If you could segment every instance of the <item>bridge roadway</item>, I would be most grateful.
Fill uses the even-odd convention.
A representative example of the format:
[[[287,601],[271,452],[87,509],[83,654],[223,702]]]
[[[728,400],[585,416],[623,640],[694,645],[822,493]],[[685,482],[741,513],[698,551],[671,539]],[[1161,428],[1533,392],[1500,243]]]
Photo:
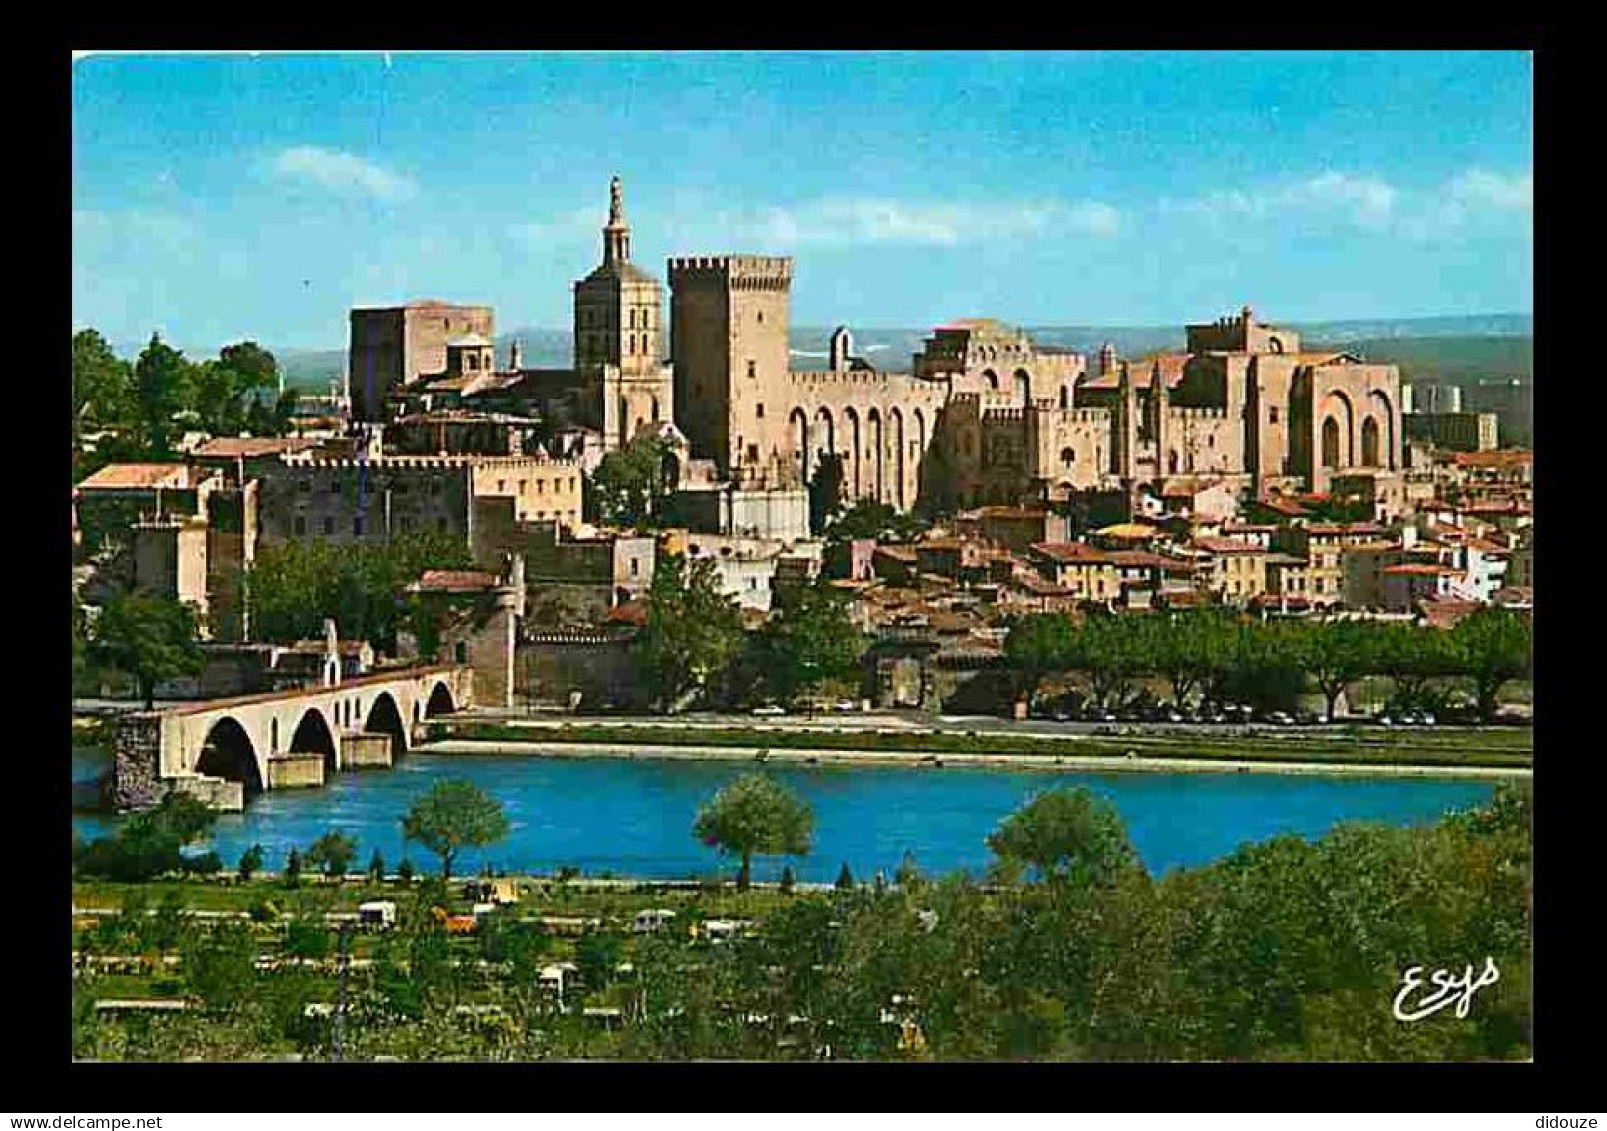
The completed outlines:
[[[217,808],[238,812],[254,795],[271,788],[321,785],[328,773],[365,766],[387,766],[417,740],[426,719],[472,706],[472,670],[459,665],[435,665],[371,674],[324,686],[190,703],[152,711],[130,712],[117,718],[113,776],[113,795],[118,810],[148,808],[173,789],[189,792]]]

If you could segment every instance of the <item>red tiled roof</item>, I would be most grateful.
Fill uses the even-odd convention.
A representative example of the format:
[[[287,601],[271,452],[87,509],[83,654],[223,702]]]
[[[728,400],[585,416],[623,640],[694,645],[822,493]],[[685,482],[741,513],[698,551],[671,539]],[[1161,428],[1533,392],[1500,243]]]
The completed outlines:
[[[1110,552],[1107,557],[1119,567],[1132,567],[1165,568],[1177,564],[1175,560],[1162,555],[1140,550],[1119,550]]]
[[[1374,523],[1364,522],[1355,523],[1318,523],[1308,524],[1305,529],[1309,534],[1321,536],[1357,534],[1381,534],[1385,532],[1383,528]]]
[[[1450,575],[1457,575],[1461,572],[1449,566],[1424,563],[1403,563],[1383,568],[1382,572],[1387,575],[1439,576]]]
[[[1112,559],[1110,553],[1080,542],[1064,542],[1058,543],[1042,542],[1033,544],[1031,549],[1058,562],[1070,562],[1094,564],[1110,563]]]
[[[1266,548],[1257,544],[1229,538],[1209,537],[1202,537],[1192,539],[1192,545],[1214,554],[1266,554],[1271,552]]]
[[[114,490],[168,488],[183,489],[194,487],[198,481],[216,473],[210,470],[193,474],[190,466],[180,463],[124,463],[106,465],[78,485],[79,490]]]
[[[426,570],[415,586],[421,591],[454,592],[478,591],[497,587],[501,582],[496,575],[488,572],[471,570]]]
[[[648,610],[645,602],[638,600],[622,602],[609,611],[605,618],[606,623],[631,625],[637,627],[645,627],[648,621]]]
[[[1296,517],[1303,516],[1309,513],[1305,507],[1290,499],[1272,496],[1258,500],[1259,505],[1290,517]]]
[[[1512,468],[1533,464],[1533,453],[1526,450],[1487,450],[1474,452],[1459,452],[1451,454],[1453,463],[1459,467],[1478,468]]]
[[[303,450],[314,445],[315,441],[299,437],[218,437],[208,441],[196,448],[193,454],[198,457],[223,458],[256,458]]]

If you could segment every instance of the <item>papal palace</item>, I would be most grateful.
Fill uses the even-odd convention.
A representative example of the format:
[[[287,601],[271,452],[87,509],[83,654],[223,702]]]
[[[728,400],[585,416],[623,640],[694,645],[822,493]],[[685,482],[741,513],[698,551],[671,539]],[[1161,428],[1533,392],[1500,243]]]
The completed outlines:
[[[597,451],[613,450],[648,428],[685,443],[691,479],[724,481],[743,493],[794,491],[806,485],[828,453],[841,456],[844,495],[910,508],[923,499],[962,505],[1064,502],[1083,492],[1163,495],[1171,481],[1205,476],[1256,497],[1287,491],[1327,492],[1336,477],[1365,476],[1381,504],[1398,499],[1403,435],[1400,378],[1395,366],[1367,364],[1343,351],[1303,351],[1298,334],[1260,321],[1249,307],[1215,322],[1187,326],[1185,351],[1129,362],[1107,345],[1096,357],[1035,344],[1026,333],[989,318],[964,319],[936,328],[905,372],[879,369],[856,355],[848,328],[835,331],[825,369],[795,370],[788,350],[793,259],[747,254],[671,258],[667,349],[662,282],[632,262],[621,185],[614,180],[600,266],[574,285],[573,370],[496,369],[491,349],[492,310],[434,303],[353,312],[350,369],[354,415],[377,424],[414,410],[505,404],[573,422]]]

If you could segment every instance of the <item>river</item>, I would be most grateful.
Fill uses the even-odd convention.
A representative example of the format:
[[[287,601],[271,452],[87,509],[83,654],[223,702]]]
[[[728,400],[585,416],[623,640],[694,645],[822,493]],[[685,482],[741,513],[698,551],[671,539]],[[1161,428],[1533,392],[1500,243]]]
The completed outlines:
[[[815,852],[790,861],[801,881],[831,882],[845,860],[858,878],[895,870],[907,850],[928,874],[963,869],[979,875],[992,860],[983,840],[1003,818],[1037,792],[1059,785],[1085,785],[1115,803],[1145,864],[1154,873],[1207,863],[1245,844],[1288,832],[1314,839],[1346,819],[1416,826],[1489,800],[1494,787],[1478,782],[1275,774],[1099,773],[793,764],[763,769],[807,799],[816,814]],[[332,828],[358,840],[360,866],[377,847],[392,869],[407,854],[422,870],[437,864],[420,846],[402,844],[399,818],[436,780],[453,775],[469,779],[504,802],[513,832],[501,845],[465,852],[458,869],[546,872],[568,865],[586,874],[681,879],[713,875],[726,865],[690,834],[701,802],[753,765],[727,761],[414,754],[389,771],[340,773],[323,789],[274,791],[256,797],[245,813],[220,816],[211,844],[230,868],[250,843],[263,844],[270,870],[279,869],[292,845],[303,849]],[[85,837],[105,835],[118,818],[77,812],[73,826]],[[74,752],[75,781],[105,769],[104,756]],[[755,879],[776,879],[786,859],[755,861]]]

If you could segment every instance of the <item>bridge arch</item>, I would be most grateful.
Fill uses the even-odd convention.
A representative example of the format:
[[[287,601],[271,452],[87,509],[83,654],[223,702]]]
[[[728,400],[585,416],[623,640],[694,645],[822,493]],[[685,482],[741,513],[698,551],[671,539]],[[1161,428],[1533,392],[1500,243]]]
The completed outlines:
[[[389,691],[383,691],[374,699],[362,728],[364,732],[388,734],[390,738],[393,756],[405,753],[408,745],[408,736],[398,704]]]
[[[451,691],[446,681],[442,680],[436,682],[430,692],[425,709],[425,717],[428,718],[455,712],[457,708]]]
[[[213,723],[206,735],[195,767],[198,773],[240,782],[247,800],[262,792],[265,785],[259,756],[249,734],[241,723],[231,716],[224,716]]]
[[[316,752],[323,755],[326,772],[338,769],[338,747],[331,727],[323,711],[317,708],[309,708],[303,713],[292,734],[289,748],[289,752]]]

